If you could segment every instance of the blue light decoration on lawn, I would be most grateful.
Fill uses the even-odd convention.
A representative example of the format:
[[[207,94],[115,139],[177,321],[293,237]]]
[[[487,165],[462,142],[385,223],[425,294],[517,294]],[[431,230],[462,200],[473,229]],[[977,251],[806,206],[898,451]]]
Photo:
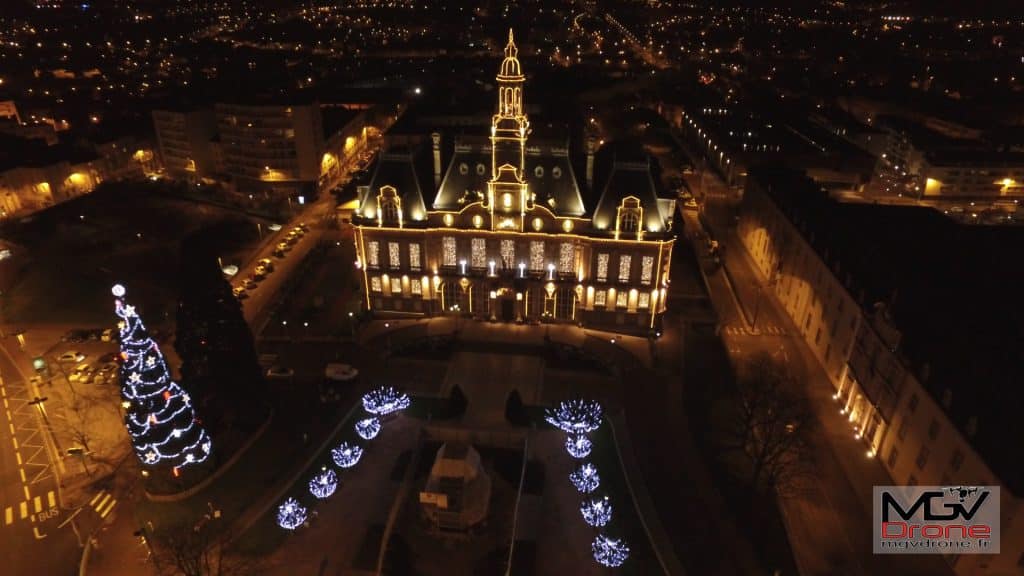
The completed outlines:
[[[612,508],[608,496],[603,496],[589,499],[584,501],[581,505],[580,509],[584,519],[587,524],[593,527],[603,527],[610,521],[612,514]]]
[[[629,547],[620,539],[615,539],[603,534],[599,534],[592,544],[592,550],[594,558],[597,562],[607,567],[619,567],[628,559],[630,551]]]
[[[342,442],[338,447],[332,450],[332,458],[336,465],[342,468],[350,468],[356,465],[360,459],[363,453],[363,449],[357,445],[351,444],[347,442]]]
[[[377,436],[381,429],[381,425],[380,420],[376,417],[371,417],[358,421],[355,425],[355,429],[358,435],[365,440],[371,440]]]
[[[309,490],[314,496],[320,499],[325,499],[332,495],[336,490],[338,485],[338,478],[336,473],[332,470],[324,467],[321,472],[313,477],[309,483]]]
[[[597,401],[578,399],[562,402],[557,409],[546,409],[545,414],[545,420],[554,426],[570,434],[579,434],[592,432],[600,426],[603,413],[601,405]]]
[[[378,416],[384,416],[408,408],[410,401],[409,397],[403,393],[399,393],[394,387],[381,387],[365,394],[362,398],[364,409],[369,413]]]
[[[295,498],[288,498],[284,503],[279,506],[277,514],[277,523],[283,528],[289,530],[294,530],[306,522],[307,516],[307,509],[300,504]]]
[[[588,494],[597,489],[600,484],[600,479],[596,468],[590,463],[584,463],[578,467],[575,471],[570,474],[570,480],[580,493]]]
[[[592,442],[588,437],[582,434],[575,434],[566,437],[565,447],[567,451],[573,458],[580,459],[586,458],[591,453],[592,447]]]

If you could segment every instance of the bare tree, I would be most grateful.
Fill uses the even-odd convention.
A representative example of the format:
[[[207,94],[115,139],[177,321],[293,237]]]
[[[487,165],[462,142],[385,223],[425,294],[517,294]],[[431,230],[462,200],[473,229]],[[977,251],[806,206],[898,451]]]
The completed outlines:
[[[801,479],[807,478],[812,469],[812,457],[811,442],[815,421],[806,398],[799,394],[794,379],[784,366],[767,354],[761,354],[753,357],[740,368],[738,381],[739,397],[733,432],[734,447],[742,451],[750,465],[750,478],[753,488],[784,491],[795,487]]]
[[[206,525],[212,518],[208,515],[194,525],[183,524],[161,530],[151,548],[154,558],[154,564],[161,575],[168,576],[250,576],[259,573],[261,563],[257,559],[228,553],[225,549],[227,538],[212,535]]]

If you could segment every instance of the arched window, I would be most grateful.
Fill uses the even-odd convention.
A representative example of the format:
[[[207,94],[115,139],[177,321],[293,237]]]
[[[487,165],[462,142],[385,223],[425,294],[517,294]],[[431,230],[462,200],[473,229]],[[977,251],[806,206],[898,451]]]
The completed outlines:
[[[639,224],[639,216],[634,212],[627,212],[622,215],[620,225],[620,231],[625,232],[636,232]]]
[[[380,225],[385,226],[402,226],[400,199],[396,189],[391,186],[383,186],[378,196],[378,200],[380,219]]]

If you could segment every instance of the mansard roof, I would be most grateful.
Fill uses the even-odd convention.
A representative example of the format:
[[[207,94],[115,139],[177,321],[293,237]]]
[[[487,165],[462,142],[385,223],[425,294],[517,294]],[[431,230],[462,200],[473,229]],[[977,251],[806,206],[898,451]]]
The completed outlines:
[[[615,227],[618,208],[626,197],[637,197],[643,212],[643,229],[649,232],[662,232],[669,228],[673,215],[674,199],[660,199],[649,156],[641,147],[632,143],[620,143],[606,146],[599,154],[599,159],[603,161],[603,189],[593,215],[595,226],[600,229]]]
[[[425,192],[431,190],[430,152],[423,146],[410,147],[406,146],[398,146],[381,153],[373,168],[369,184],[359,188],[359,205],[362,212],[375,214],[379,213],[378,198],[383,187],[390,186],[395,188],[401,200],[402,217],[405,222],[425,220],[426,208],[424,200]]]
[[[560,216],[582,216],[586,211],[569,154],[567,138],[563,140],[536,140],[531,138],[527,140],[525,176],[530,192],[536,195],[535,203],[544,205]],[[491,144],[487,137],[460,137],[455,144],[455,149],[433,204],[435,210],[460,210],[466,203],[483,199],[487,191],[487,183],[491,176]]]

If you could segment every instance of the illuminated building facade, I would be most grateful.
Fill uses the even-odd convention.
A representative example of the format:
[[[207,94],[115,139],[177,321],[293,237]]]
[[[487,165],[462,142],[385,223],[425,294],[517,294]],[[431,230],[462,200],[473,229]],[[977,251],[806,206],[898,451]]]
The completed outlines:
[[[359,187],[358,208],[354,217],[358,262],[367,308],[379,312],[432,315],[448,313],[506,322],[561,321],[642,332],[657,330],[665,305],[674,235],[671,230],[675,199],[659,198],[647,157],[614,159],[594,206],[586,206],[570,159],[568,138],[534,138],[523,102],[525,79],[511,30],[497,79],[497,101],[488,136],[458,138],[446,168],[442,166],[441,134],[433,133],[425,146],[391,146],[379,156],[368,185]],[[588,145],[586,185],[593,182],[593,149]]]

